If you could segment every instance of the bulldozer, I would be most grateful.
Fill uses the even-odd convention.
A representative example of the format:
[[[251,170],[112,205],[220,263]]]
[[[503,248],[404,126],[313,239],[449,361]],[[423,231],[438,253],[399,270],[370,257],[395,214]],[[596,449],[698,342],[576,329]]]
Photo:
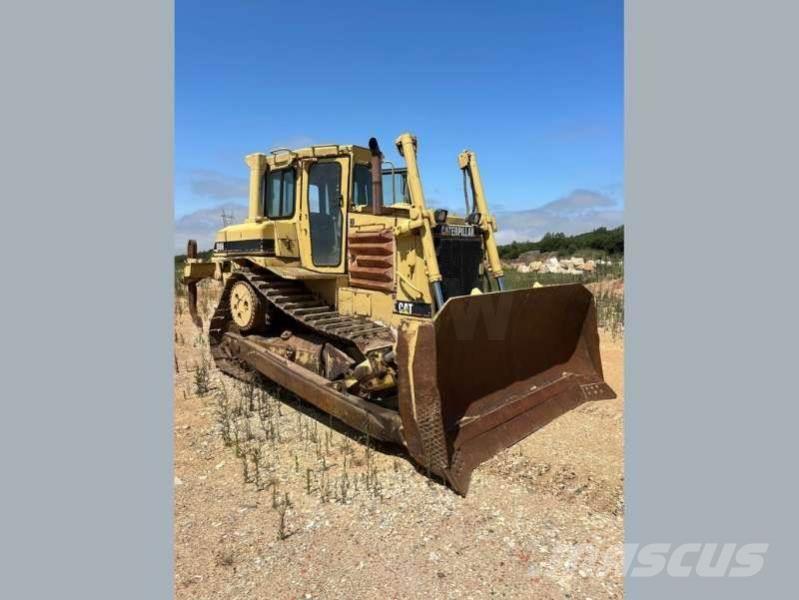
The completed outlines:
[[[250,154],[244,159],[249,169],[248,216],[243,223],[225,226],[216,235],[210,259],[200,259],[196,241],[189,240],[182,278],[195,325],[203,325],[197,309],[197,284],[212,277],[225,283],[219,301],[207,327],[212,360],[223,373],[239,379],[266,378],[354,429],[387,443],[402,445],[423,472],[442,478],[455,492],[466,495],[473,471],[483,462],[582,403],[616,397],[603,378],[594,298],[584,285],[572,284],[508,290],[496,241],[497,223],[488,206],[474,151],[466,150],[457,156],[464,183],[465,215],[427,207],[417,160],[418,142],[414,135],[404,132],[395,142],[405,167],[386,161],[374,137],[367,146],[331,144]]]

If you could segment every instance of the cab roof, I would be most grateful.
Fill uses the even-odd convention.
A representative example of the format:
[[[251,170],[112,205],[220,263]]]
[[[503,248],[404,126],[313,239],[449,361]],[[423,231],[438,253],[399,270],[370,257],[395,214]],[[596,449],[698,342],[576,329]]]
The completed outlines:
[[[347,145],[337,144],[322,144],[297,149],[279,148],[269,151],[269,153],[255,153],[265,155],[267,164],[271,167],[278,167],[283,166],[299,158],[323,158],[341,156],[353,156],[357,162],[364,162],[368,163],[371,156],[369,149],[361,146],[348,144]]]

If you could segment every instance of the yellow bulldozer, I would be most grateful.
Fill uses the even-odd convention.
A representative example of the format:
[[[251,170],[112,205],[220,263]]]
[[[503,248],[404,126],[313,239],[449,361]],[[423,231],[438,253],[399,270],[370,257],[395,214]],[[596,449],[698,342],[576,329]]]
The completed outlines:
[[[202,327],[196,305],[198,281],[212,277],[225,282],[221,297],[207,329],[212,358],[223,373],[242,379],[265,377],[355,429],[386,442],[400,444],[425,471],[441,477],[458,493],[466,494],[475,467],[582,402],[616,397],[603,378],[594,300],[588,289],[578,284],[507,290],[495,238],[496,221],[489,211],[474,152],[464,151],[457,158],[463,174],[466,212],[463,217],[427,208],[417,161],[417,139],[406,132],[395,141],[405,167],[386,162],[374,137],[367,145],[324,145],[251,154],[244,159],[250,170],[248,216],[244,223],[226,226],[217,233],[210,261],[198,258],[196,242],[190,240],[183,275],[193,322]]]

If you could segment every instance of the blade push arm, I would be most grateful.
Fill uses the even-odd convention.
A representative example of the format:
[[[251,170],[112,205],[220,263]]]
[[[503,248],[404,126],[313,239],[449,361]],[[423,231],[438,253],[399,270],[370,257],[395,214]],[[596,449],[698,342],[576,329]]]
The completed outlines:
[[[396,141],[396,145],[407,166],[407,183],[410,193],[410,199],[412,207],[411,216],[411,228],[421,228],[421,237],[428,278],[433,290],[437,309],[441,309],[444,303],[443,292],[441,282],[442,276],[440,272],[434,243],[431,223],[433,219],[432,214],[426,206],[416,158],[417,144],[416,137],[408,133],[403,133]]]
[[[465,150],[458,155],[459,167],[468,174],[472,185],[475,206],[479,217],[478,225],[482,231],[489,267],[491,274],[496,280],[501,291],[505,289],[503,272],[495,237],[497,229],[496,222],[493,216],[489,211],[477,163],[476,154],[469,150]]]

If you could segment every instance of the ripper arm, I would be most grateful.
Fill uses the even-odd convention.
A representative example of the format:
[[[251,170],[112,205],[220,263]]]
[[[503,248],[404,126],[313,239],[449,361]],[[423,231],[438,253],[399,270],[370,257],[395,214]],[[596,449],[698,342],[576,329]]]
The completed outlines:
[[[204,261],[198,257],[197,242],[194,240],[189,240],[187,244],[187,258],[183,270],[181,282],[187,286],[188,306],[192,320],[197,327],[202,327],[202,320],[197,309],[197,283],[203,279],[213,277],[217,267],[216,263]]]

